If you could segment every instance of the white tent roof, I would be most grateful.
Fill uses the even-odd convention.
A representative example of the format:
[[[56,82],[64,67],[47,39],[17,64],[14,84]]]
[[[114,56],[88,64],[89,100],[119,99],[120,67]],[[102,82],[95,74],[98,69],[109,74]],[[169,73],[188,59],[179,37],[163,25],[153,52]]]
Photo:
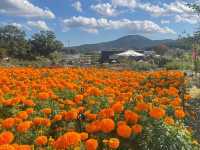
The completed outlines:
[[[131,50],[127,50],[127,51],[117,54],[117,56],[128,56],[126,57],[133,56],[137,57],[140,56],[144,56],[144,54],[136,52],[137,51]]]

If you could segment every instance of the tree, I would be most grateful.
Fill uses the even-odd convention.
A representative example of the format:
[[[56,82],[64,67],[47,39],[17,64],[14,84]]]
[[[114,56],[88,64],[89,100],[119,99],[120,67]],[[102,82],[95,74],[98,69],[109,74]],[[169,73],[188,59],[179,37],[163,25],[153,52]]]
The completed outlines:
[[[54,32],[50,31],[40,31],[40,33],[37,33],[33,35],[31,41],[30,39],[31,49],[31,53],[35,56],[49,56],[49,54],[55,52],[55,51],[59,51],[64,47],[62,43],[63,42],[59,42],[61,41],[56,40],[56,36],[55,36]]]
[[[11,25],[6,25],[8,26],[0,27],[0,47],[7,50],[8,55],[10,56],[22,58],[26,58],[30,49],[28,42],[26,39],[26,35],[25,32],[16,27]]]
[[[153,50],[158,54],[162,56],[166,53],[169,49],[166,45],[162,44],[159,45],[154,47]]]
[[[4,58],[6,56],[7,50],[8,49],[2,48],[0,46],[0,58]]]
[[[58,65],[63,59],[63,54],[61,52],[55,51],[49,55],[50,60],[52,61],[52,65]]]

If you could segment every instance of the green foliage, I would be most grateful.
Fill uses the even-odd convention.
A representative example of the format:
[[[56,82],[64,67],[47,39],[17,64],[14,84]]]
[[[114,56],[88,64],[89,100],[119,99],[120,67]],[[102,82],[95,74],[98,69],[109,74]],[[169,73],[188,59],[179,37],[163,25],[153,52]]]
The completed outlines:
[[[169,49],[166,45],[162,44],[159,45],[154,47],[153,49],[156,53],[157,54],[163,56]]]
[[[63,54],[61,52],[55,51],[49,55],[49,57],[53,65],[57,65],[61,63],[60,62],[65,58],[63,58]]]
[[[59,98],[66,99],[70,99],[71,100],[75,98],[76,93],[67,89],[59,90],[61,89],[55,89],[54,92]]]
[[[19,113],[19,110],[15,107],[10,106],[6,106],[6,107],[1,104],[0,105],[0,110],[1,114],[0,112],[0,118],[4,119],[10,116],[17,114],[18,111]]]
[[[7,56],[15,58],[22,60],[30,59],[32,60],[38,56],[49,56],[49,54],[54,52],[63,49],[63,45],[60,41],[56,40],[55,34],[51,31],[42,31],[39,33],[34,34],[31,39],[27,40],[25,32],[20,29],[16,27],[11,25],[7,25],[7,26],[0,27],[0,56],[1,58]]]
[[[164,57],[154,57],[153,60],[155,64],[159,67],[164,67],[166,64],[167,63],[170,61],[168,58]]]
[[[156,65],[151,64],[147,62],[138,62],[134,61],[132,62],[128,65],[132,68],[131,69],[138,71],[146,71],[151,70],[156,68]]]
[[[178,60],[172,60],[172,61],[167,63],[165,66],[166,69],[173,70],[192,70],[193,67],[191,62],[189,62]]]
[[[39,33],[37,33],[32,36],[32,39],[30,39],[31,49],[31,53],[35,56],[49,56],[49,54],[55,52],[55,51],[59,51],[63,48],[63,44],[60,41],[56,40],[56,38],[55,34],[51,31],[42,31]]]
[[[5,57],[8,51],[6,48],[1,48],[0,46],[0,58],[1,58]]]
[[[139,146],[136,148],[140,149],[145,150],[198,150],[200,147],[197,145],[195,143],[193,139],[191,134],[186,130],[179,127],[166,125],[160,122],[161,123],[153,121],[152,124],[145,124],[149,127],[146,127],[143,131],[143,132],[142,136],[140,136],[136,137],[135,141],[138,141],[136,145]]]
[[[27,58],[30,50],[30,47],[27,40],[26,41],[26,36],[25,32],[18,28],[14,26],[8,25],[7,26],[1,27],[0,28],[0,47],[5,49],[9,56],[20,58]]]
[[[1,62],[0,66],[1,65],[2,66],[13,66],[26,67],[30,66],[35,67],[43,67],[50,66],[51,64],[51,63],[50,59],[49,59],[45,57],[36,57],[35,59],[31,60],[26,60],[13,58],[9,58],[9,61],[7,62]]]

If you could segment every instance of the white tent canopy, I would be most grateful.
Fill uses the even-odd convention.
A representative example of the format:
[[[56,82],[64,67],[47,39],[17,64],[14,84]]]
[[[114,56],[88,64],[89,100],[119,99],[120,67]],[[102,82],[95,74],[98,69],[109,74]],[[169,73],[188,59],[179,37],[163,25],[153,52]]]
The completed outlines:
[[[131,57],[129,56],[135,57],[139,57],[146,56],[144,54],[136,52],[137,51],[131,50],[127,50],[127,51],[117,54],[117,56],[122,56]]]

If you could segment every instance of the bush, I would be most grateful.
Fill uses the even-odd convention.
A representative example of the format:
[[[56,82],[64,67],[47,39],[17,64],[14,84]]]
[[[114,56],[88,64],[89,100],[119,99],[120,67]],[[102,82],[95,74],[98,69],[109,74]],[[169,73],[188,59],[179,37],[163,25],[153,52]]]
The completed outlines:
[[[141,71],[146,71],[156,69],[157,66],[153,64],[151,64],[147,62],[138,62],[134,61],[129,64],[132,70]]]
[[[5,62],[1,62],[0,65],[3,66],[9,67],[11,66],[26,67],[30,66],[37,67],[44,67],[49,66],[51,65],[51,61],[47,58],[43,57],[38,57],[34,60],[23,60],[22,58],[22,60],[11,58],[9,58],[9,61]]]
[[[178,128],[180,127],[166,125],[164,124],[159,124],[154,122],[155,124],[153,125],[155,125],[153,129],[150,129],[153,127],[150,125],[146,125],[148,126],[141,137],[140,137],[135,141],[140,141],[136,144],[139,145],[138,149],[147,150],[198,150],[199,148],[199,146],[195,144],[196,142],[192,137],[191,133],[184,129]]]
[[[192,68],[193,68],[191,63],[189,62],[182,62],[179,60],[174,60],[170,62],[169,62],[164,66],[166,69],[173,70],[192,70]]]
[[[4,48],[1,48],[0,46],[0,58],[2,58],[6,56],[8,50]]]
[[[49,57],[52,63],[52,65],[59,65],[64,58],[62,53],[57,51],[56,51],[52,53],[51,53]]]

